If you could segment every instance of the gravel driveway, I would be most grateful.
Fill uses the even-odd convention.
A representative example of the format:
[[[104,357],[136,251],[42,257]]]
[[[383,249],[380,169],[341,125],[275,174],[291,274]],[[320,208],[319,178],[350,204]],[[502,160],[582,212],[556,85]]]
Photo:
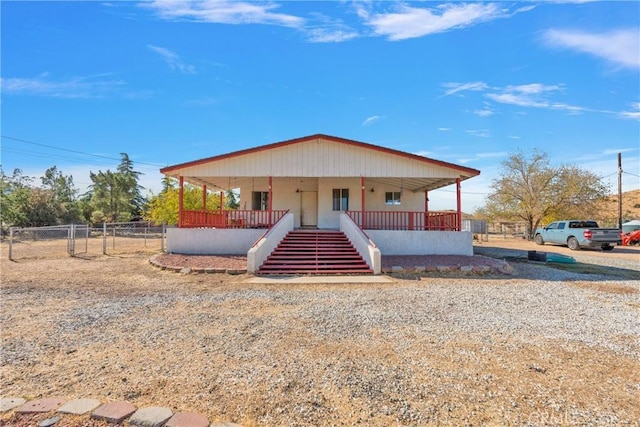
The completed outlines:
[[[569,273],[527,263],[514,263],[515,274],[461,278],[443,274],[410,279],[396,278],[389,284],[361,285],[262,285],[244,283],[249,276],[179,274],[156,269],[148,264],[148,255],[10,262],[2,258],[2,350],[0,395],[86,397],[108,400],[128,399],[138,406],[163,405],[178,411],[196,410],[213,420],[226,419],[250,426],[382,425],[638,425],[640,382],[640,281]],[[480,251],[497,256],[498,248],[485,244]],[[632,257],[617,268],[638,269]]]

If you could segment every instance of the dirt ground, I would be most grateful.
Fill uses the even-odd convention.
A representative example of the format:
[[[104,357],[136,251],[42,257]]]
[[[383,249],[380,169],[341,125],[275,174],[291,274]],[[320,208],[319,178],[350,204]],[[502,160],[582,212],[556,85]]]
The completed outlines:
[[[557,276],[544,266],[517,265],[513,276],[493,275],[468,278],[437,275],[414,278],[395,277],[393,283],[369,285],[259,285],[247,283],[248,275],[182,274],[156,269],[148,263],[149,253],[127,253],[105,256],[27,258],[9,262],[4,245],[2,251],[0,396],[94,398],[104,402],[125,399],[139,406],[167,406],[176,411],[199,411],[213,421],[232,421],[246,426],[393,425],[637,425],[640,418],[640,280]],[[508,249],[520,255],[531,249],[562,253],[587,259],[602,258],[638,266],[640,248],[615,248],[612,252],[580,251],[507,239],[476,243],[481,250]],[[9,413],[1,416],[1,425],[37,425],[37,417],[21,418]],[[103,425],[81,417],[63,419],[57,426]]]

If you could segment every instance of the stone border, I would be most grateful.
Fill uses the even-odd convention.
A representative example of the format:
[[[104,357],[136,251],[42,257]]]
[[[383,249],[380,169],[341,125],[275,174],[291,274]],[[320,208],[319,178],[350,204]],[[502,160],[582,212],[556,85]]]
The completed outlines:
[[[162,270],[166,270],[175,272],[183,274],[189,274],[193,273],[198,274],[220,274],[239,275],[247,273],[247,269],[238,269],[216,268],[188,267],[174,266],[170,266],[162,264],[158,260],[159,255],[154,255],[149,259],[149,263],[154,266]]]
[[[508,263],[502,262],[499,266],[481,265],[470,265],[462,266],[450,265],[428,266],[418,266],[406,268],[401,266],[385,267],[382,268],[382,274],[415,274],[440,273],[444,274],[451,273],[457,273],[465,275],[483,275],[499,273],[500,274],[512,275],[515,271]]]
[[[170,408],[157,406],[138,408],[129,401],[116,401],[103,404],[99,401],[94,399],[74,399],[69,401],[58,398],[45,398],[28,400],[18,397],[2,397],[0,401],[0,411],[3,423],[8,421],[9,417],[20,417],[24,415],[42,415],[43,419],[39,421],[38,427],[52,426],[65,417],[87,416],[91,419],[103,420],[110,424],[121,424],[128,419],[127,425],[162,427],[162,426],[179,427],[243,427],[239,424],[224,421],[211,423],[204,415],[193,412],[182,412],[174,413]]]

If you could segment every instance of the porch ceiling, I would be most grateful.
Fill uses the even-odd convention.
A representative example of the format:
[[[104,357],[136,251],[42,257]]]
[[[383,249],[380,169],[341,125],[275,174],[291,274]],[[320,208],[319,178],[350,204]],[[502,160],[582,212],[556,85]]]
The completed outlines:
[[[414,192],[430,191],[455,184],[456,179],[448,177],[444,178],[440,177],[422,178],[398,178],[376,177],[365,177],[365,185],[367,189],[374,187],[378,184]],[[216,191],[226,191],[241,187],[249,187],[257,180],[269,179],[266,177],[222,177],[192,176],[184,176],[185,182],[199,186],[206,185],[209,190]],[[460,179],[464,180],[468,178],[461,175]]]

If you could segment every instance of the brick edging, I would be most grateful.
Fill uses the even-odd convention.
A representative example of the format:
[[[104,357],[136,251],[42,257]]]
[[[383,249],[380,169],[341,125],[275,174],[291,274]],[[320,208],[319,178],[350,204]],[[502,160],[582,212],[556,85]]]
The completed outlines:
[[[149,259],[149,263],[154,266],[162,270],[166,270],[184,274],[196,273],[201,274],[221,274],[238,275],[247,273],[247,269],[239,269],[217,268],[189,267],[175,266],[171,266],[163,264],[158,260],[159,255],[154,255]]]

